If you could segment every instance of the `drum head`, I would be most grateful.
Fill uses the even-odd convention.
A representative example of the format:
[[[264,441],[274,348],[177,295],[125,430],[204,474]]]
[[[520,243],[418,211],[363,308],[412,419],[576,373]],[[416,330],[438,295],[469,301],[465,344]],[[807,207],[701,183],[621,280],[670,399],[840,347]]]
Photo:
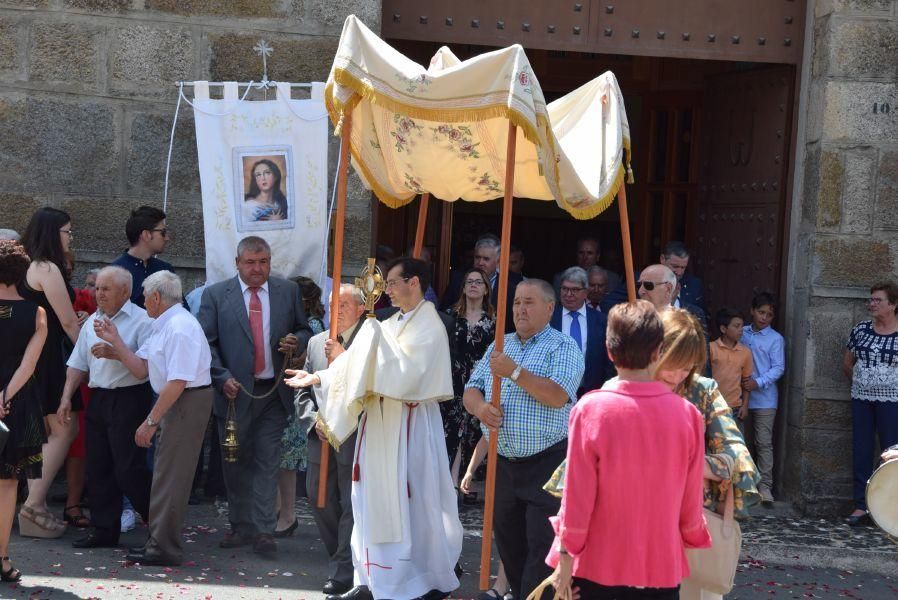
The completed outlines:
[[[869,480],[866,489],[866,500],[869,512],[874,522],[884,531],[893,536],[898,536],[898,459],[886,462],[875,471]]]

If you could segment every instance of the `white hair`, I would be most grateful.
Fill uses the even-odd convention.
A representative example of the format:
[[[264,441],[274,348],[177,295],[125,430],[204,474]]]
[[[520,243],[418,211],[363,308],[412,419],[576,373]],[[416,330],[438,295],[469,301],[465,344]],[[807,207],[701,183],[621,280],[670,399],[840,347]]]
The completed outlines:
[[[354,301],[359,305],[364,304],[364,298],[362,294],[360,289],[356,286],[348,283],[344,283],[340,285],[340,293],[347,292],[351,293]]]
[[[21,237],[19,233],[12,229],[0,229],[0,240],[20,241]]]
[[[112,265],[99,269],[93,269],[87,274],[96,273],[98,280],[100,276],[110,276],[119,284],[126,288],[129,296],[131,293],[133,285],[133,278],[130,272],[119,266]]]
[[[587,272],[582,268],[578,266],[574,266],[567,269],[562,273],[561,278],[562,282],[566,281],[577,284],[584,288],[588,287]]]
[[[531,286],[537,288],[542,293],[543,299],[547,302],[555,302],[556,297],[554,288],[547,281],[535,278],[529,278],[518,283],[518,287],[525,285]]]
[[[180,278],[175,274],[169,271],[160,271],[150,275],[144,280],[143,285],[144,294],[147,295],[158,291],[163,302],[167,304],[172,305],[180,303],[182,299],[182,286]]]

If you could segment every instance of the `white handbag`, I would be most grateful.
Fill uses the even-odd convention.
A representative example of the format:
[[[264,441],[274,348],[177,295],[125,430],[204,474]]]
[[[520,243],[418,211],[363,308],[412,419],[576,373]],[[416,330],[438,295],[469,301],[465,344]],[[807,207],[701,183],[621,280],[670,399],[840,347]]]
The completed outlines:
[[[734,518],[734,492],[730,484],[724,504],[724,515],[722,516],[711,510],[703,509],[707,525],[712,538],[712,547],[705,549],[687,549],[686,552],[690,570],[689,581],[694,585],[704,590],[722,595],[730,592],[733,587],[742,544],[741,528]]]

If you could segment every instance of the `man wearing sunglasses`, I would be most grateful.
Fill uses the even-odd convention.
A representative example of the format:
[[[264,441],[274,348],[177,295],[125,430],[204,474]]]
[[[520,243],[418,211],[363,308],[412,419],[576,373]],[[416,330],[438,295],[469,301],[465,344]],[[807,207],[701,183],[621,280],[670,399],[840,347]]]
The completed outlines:
[[[691,313],[698,319],[704,330],[706,339],[710,339],[707,324],[707,317],[703,309],[695,304],[683,302],[681,295],[678,307],[675,303],[677,299],[680,286],[675,273],[667,266],[658,263],[645,268],[638,276],[636,284],[638,297],[652,303],[659,312],[667,309],[672,306],[684,309]]]
[[[130,248],[112,263],[112,265],[123,267],[131,274],[133,283],[130,302],[144,309],[143,281],[150,275],[160,271],[174,272],[172,265],[155,257],[164,251],[170,239],[166,224],[166,214],[158,208],[147,206],[142,206],[132,212],[126,224],[125,230]]]

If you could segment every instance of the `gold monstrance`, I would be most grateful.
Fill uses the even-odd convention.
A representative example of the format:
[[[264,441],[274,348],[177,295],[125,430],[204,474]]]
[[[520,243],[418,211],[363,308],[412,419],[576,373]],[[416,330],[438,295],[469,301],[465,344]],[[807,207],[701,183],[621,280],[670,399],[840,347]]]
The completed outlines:
[[[355,278],[355,285],[360,291],[364,300],[368,318],[374,318],[374,307],[376,303],[385,290],[385,281],[381,269],[377,266],[374,258],[369,258],[367,264],[362,270],[359,277]]]

